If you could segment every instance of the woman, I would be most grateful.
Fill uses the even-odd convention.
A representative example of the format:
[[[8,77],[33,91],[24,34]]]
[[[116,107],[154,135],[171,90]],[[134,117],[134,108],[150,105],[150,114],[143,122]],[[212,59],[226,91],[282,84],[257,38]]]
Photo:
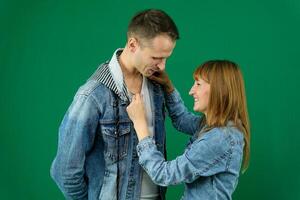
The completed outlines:
[[[137,148],[140,164],[145,170],[156,184],[163,186],[173,185],[181,183],[185,183],[185,189],[183,199],[195,200],[198,199],[231,199],[232,194],[236,188],[241,167],[245,171],[248,165],[249,160],[250,134],[243,77],[239,68],[236,64],[230,61],[222,60],[207,61],[195,70],[194,75],[195,82],[189,93],[194,99],[194,111],[204,113],[200,117],[188,112],[181,99],[177,91],[173,87],[166,74],[162,73],[157,77],[151,77],[164,86],[167,106],[171,118],[174,126],[180,131],[192,134],[191,141],[188,145],[183,154],[171,161],[165,161],[163,155],[158,151],[153,139],[149,136],[143,103],[139,94],[135,95],[131,103],[127,108],[129,116],[133,122],[139,141]]]

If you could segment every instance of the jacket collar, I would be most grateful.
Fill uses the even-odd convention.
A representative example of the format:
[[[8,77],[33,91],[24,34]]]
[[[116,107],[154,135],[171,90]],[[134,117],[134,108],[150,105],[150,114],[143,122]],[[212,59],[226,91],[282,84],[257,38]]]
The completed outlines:
[[[117,49],[114,53],[110,61],[108,61],[101,65],[96,71],[92,77],[92,79],[100,82],[110,89],[111,90],[116,94],[124,101],[129,101],[128,94],[127,96],[127,91],[123,77],[123,74],[119,63],[117,58],[122,51],[124,49]]]

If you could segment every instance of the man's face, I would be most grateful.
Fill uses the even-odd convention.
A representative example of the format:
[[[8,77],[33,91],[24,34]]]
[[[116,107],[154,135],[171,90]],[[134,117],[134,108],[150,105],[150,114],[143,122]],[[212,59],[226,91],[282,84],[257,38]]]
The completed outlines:
[[[147,77],[151,76],[153,74],[157,71],[164,70],[167,58],[171,55],[176,43],[176,42],[172,40],[169,36],[165,35],[160,35],[150,40],[144,41],[139,41],[139,42],[134,55],[134,65],[137,70],[142,74]]]

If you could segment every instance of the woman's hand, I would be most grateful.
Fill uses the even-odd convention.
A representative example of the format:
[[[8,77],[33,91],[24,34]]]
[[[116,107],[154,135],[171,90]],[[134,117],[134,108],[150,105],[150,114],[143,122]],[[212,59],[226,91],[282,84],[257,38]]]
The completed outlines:
[[[172,83],[168,76],[168,74],[164,71],[158,71],[156,72],[148,78],[160,84],[164,87],[164,89],[167,93],[168,94],[172,93],[174,90],[173,84]]]
[[[129,118],[133,121],[134,125],[139,141],[148,136],[149,136],[149,134],[147,124],[145,111],[144,104],[142,98],[140,94],[135,94],[134,96],[133,94],[132,100],[128,107],[127,106],[127,111]]]

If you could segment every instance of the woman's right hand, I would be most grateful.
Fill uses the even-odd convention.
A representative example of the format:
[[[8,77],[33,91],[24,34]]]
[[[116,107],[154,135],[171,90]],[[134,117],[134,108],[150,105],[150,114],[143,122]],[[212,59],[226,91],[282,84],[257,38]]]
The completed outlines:
[[[137,94],[133,95],[131,103],[128,105],[127,110],[126,108],[129,117],[132,121],[138,137],[139,141],[148,136],[149,136],[145,111],[143,100],[141,95],[140,94]]]
[[[158,71],[153,74],[148,78],[162,85],[167,93],[169,94],[173,92],[174,90],[173,84],[172,83],[168,76],[168,75],[164,70],[162,71]]]

